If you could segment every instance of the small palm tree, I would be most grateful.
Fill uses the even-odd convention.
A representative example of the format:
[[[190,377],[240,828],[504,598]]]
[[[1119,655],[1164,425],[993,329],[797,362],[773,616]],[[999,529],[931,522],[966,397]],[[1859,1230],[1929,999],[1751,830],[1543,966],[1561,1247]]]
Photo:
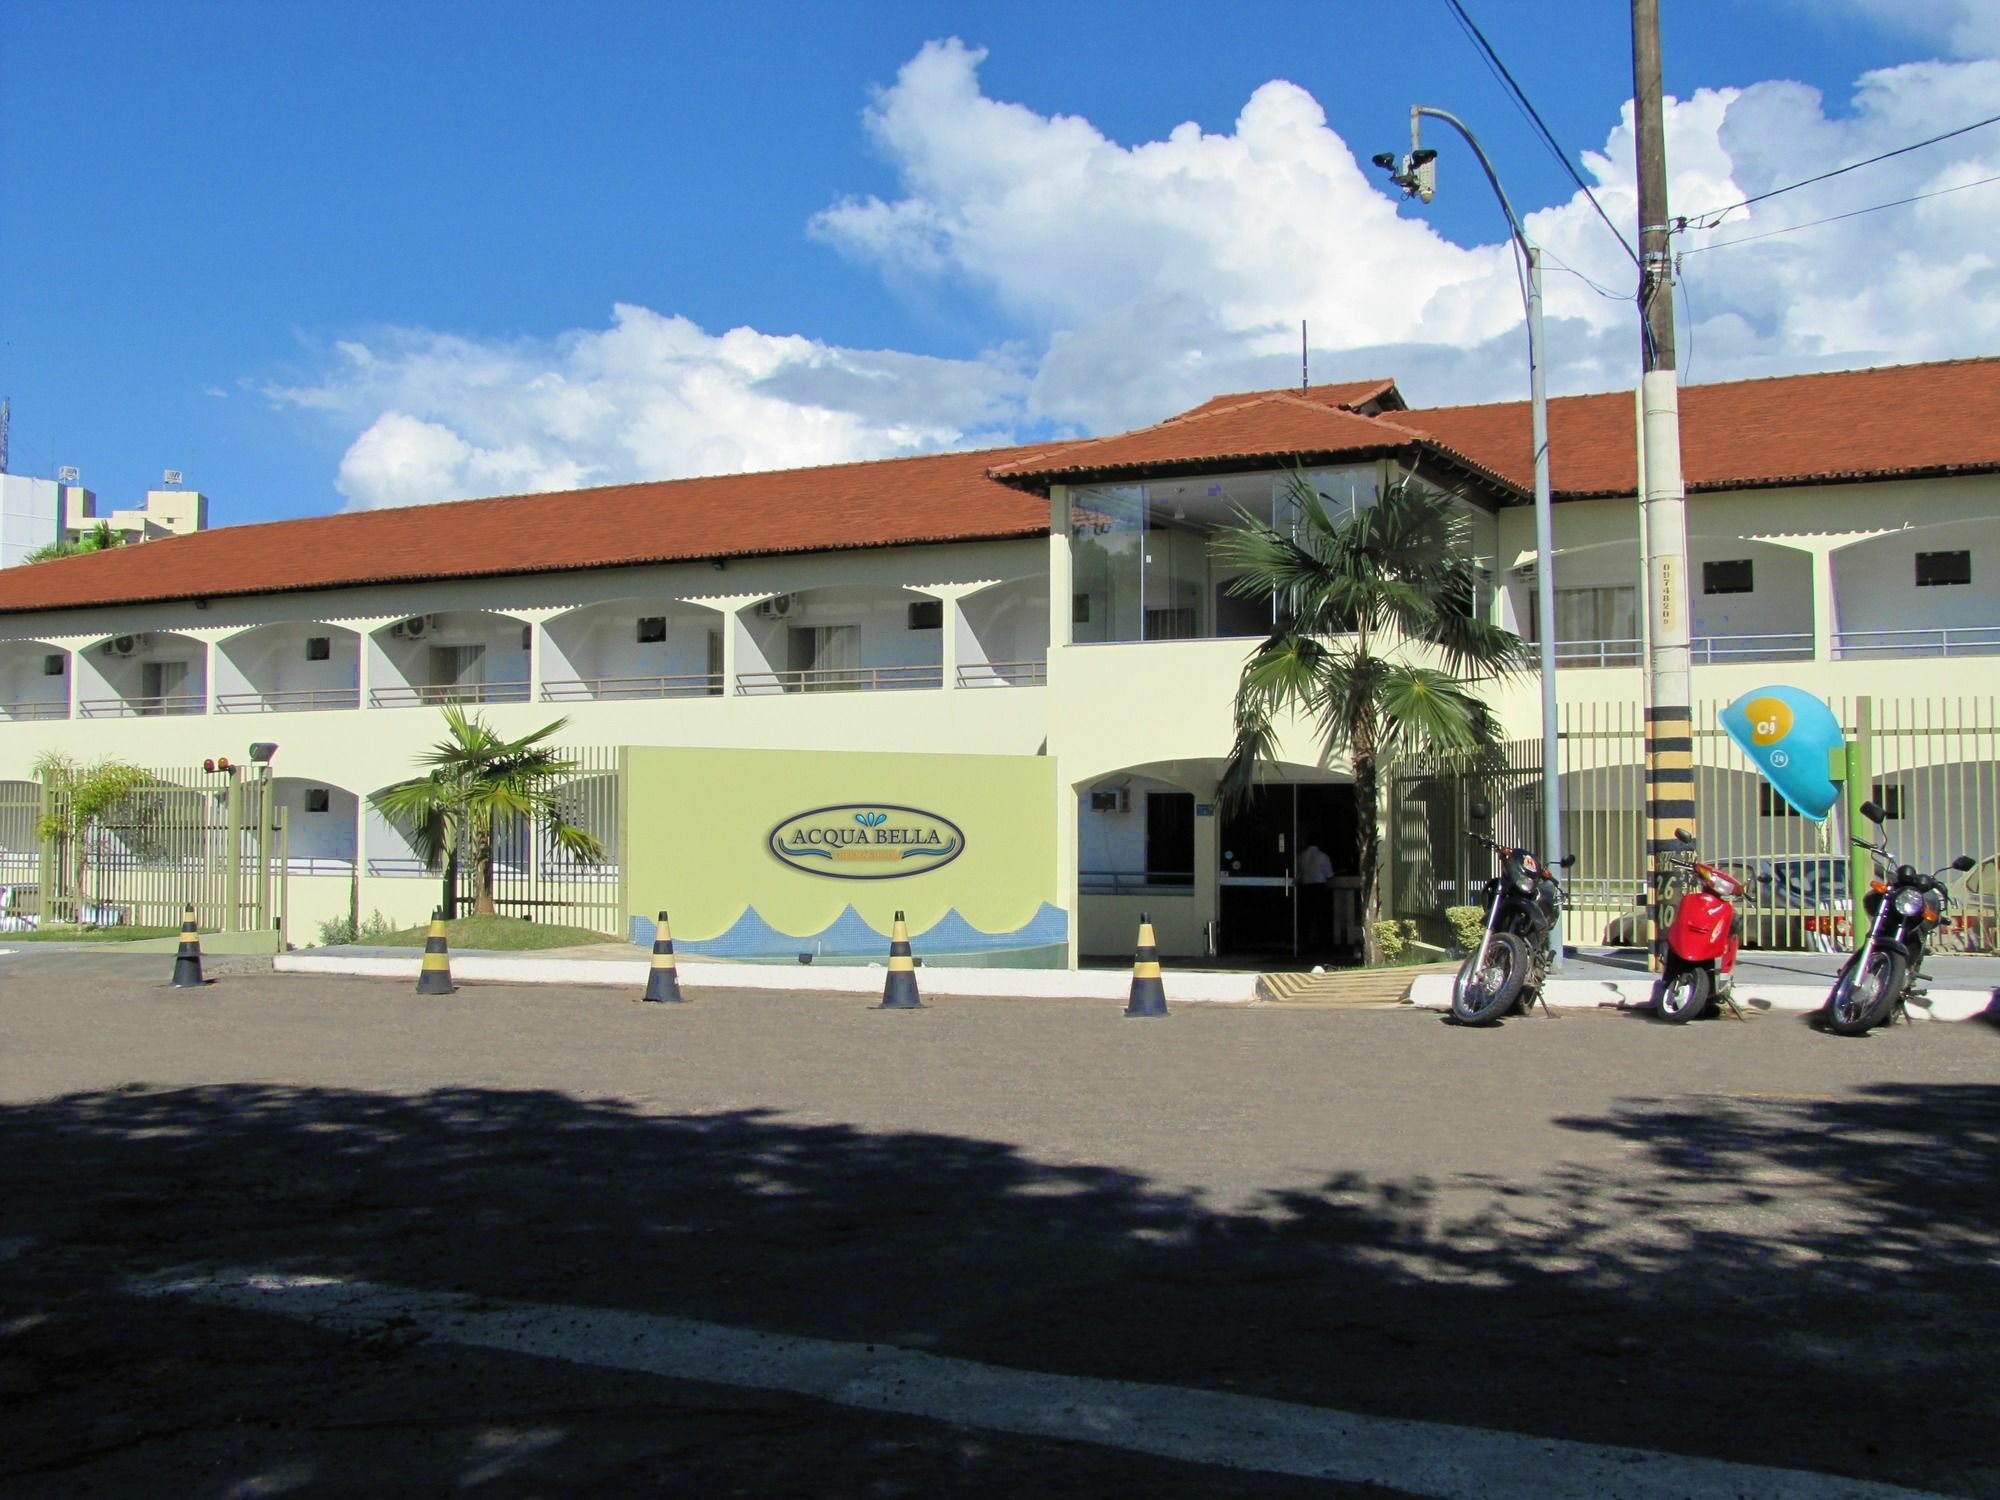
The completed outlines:
[[[124,545],[124,536],[110,527],[108,522],[100,520],[74,541],[64,538],[27,553],[21,561],[30,563],[110,549]]]
[[[1277,759],[1278,719],[1288,711],[1312,723],[1327,758],[1345,758],[1354,776],[1365,959],[1379,963],[1379,764],[1400,754],[1477,748],[1497,739],[1489,709],[1468,686],[1467,676],[1509,674],[1528,665],[1528,650],[1517,635],[1475,617],[1476,577],[1466,522],[1447,498],[1407,478],[1391,486],[1378,502],[1338,524],[1302,474],[1291,481],[1298,523],[1288,535],[1240,511],[1241,526],[1220,533],[1212,548],[1220,561],[1243,571],[1230,587],[1238,596],[1277,600],[1276,628],[1244,664],[1235,699],[1235,744],[1220,787],[1223,800],[1234,805],[1253,794],[1256,765]]]
[[[36,838],[57,844],[56,869],[68,875],[65,892],[73,915],[83,910],[86,881],[93,854],[104,840],[106,820],[133,791],[155,784],[155,778],[137,766],[110,757],[85,764],[60,751],[46,751],[33,761],[31,770],[50,794],[45,805],[50,809],[37,822]]]
[[[579,767],[543,742],[567,726],[563,719],[516,740],[502,740],[481,717],[468,717],[457,706],[443,708],[448,736],[418,760],[432,770],[379,792],[372,798],[379,810],[410,828],[413,848],[430,865],[444,867],[444,909],[455,910],[457,870],[469,858],[476,875],[475,915],[494,915],[495,837],[503,815],[540,825],[563,851],[588,863],[601,859],[605,850],[597,837],[567,819],[559,794],[561,782]]]

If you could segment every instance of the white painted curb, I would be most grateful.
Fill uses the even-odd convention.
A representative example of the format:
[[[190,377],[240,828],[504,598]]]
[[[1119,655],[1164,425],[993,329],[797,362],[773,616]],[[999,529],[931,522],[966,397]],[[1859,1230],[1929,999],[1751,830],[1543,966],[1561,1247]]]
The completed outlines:
[[[1551,1008],[1635,1008],[1652,1004],[1653,979],[1636,977],[1625,980],[1550,980],[1543,992]],[[1746,1008],[1802,1012],[1817,1011],[1826,1001],[1827,989],[1811,986],[1739,982],[1735,998]],[[1954,1021],[1973,1020],[1987,1013],[1994,997],[1984,990],[1932,988],[1927,1001],[1912,1003],[1908,1013],[1915,1019]],[[1438,1010],[1449,1010],[1455,975],[1437,974],[1420,976],[1413,985],[1409,1000],[1419,1007]]]
[[[1124,971],[924,967],[917,970],[920,993],[945,997],[1075,998],[1125,1001],[1130,995],[1131,975]],[[872,967],[721,964],[680,961],[676,968],[682,984],[698,988],[880,995],[886,971]],[[606,960],[464,955],[451,957],[453,978],[478,981],[643,988],[650,968],[649,959]],[[290,953],[277,956],[274,966],[278,972],[416,979],[421,955],[407,957],[371,957]],[[1168,972],[1165,977],[1168,1003],[1248,1003],[1256,998],[1256,973]]]

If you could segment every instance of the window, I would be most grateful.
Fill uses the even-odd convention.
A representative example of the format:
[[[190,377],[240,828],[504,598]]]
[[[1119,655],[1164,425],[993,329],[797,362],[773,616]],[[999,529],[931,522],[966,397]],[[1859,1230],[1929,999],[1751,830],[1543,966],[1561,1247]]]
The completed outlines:
[[[1920,587],[1967,585],[1971,583],[1970,553],[1966,550],[1955,551],[1919,552],[1915,555],[1915,586]]]
[[[1899,820],[1902,816],[1901,806],[1902,786],[1893,784],[1885,784],[1877,782],[1872,785],[1872,798],[1883,811],[1885,821]]]
[[[1703,591],[1705,595],[1741,594],[1754,592],[1752,559],[1705,562],[1703,566]]]
[[[1194,867],[1194,796],[1184,792],[1147,792],[1146,797],[1146,872],[1149,886],[1192,886]]]
[[[930,599],[913,602],[908,606],[908,629],[914,631],[941,630],[943,622],[943,600]]]
[[[304,795],[304,811],[308,813],[327,813],[330,808],[330,792],[324,788],[307,788]]]
[[[636,641],[641,644],[662,643],[666,640],[666,620],[664,616],[639,617],[636,623]]]
[[[1759,801],[1759,816],[1766,817],[1798,818],[1799,813],[1780,796],[1769,783],[1760,782],[1758,787]]]
[[[1557,644],[1578,646],[1578,650],[1558,652],[1558,664],[1636,665],[1640,644],[1637,590],[1629,586],[1609,586],[1596,588],[1556,589],[1554,601]],[[1539,593],[1530,590],[1526,639],[1539,643]]]
[[[305,660],[310,661],[330,661],[330,637],[308,637],[305,643]]]
[[[64,675],[65,669],[65,659],[62,653],[53,653],[43,656],[42,675],[50,677],[59,677]]]

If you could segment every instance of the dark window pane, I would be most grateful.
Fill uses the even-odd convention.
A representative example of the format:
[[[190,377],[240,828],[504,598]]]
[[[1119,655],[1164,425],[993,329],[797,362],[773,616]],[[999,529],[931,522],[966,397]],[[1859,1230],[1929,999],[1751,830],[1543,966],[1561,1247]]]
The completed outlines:
[[[1754,592],[1753,565],[1751,559],[1707,562],[1703,564],[1703,592],[1708,595],[1746,593]]]
[[[304,810],[309,813],[324,813],[329,810],[330,802],[329,790],[322,788],[308,788],[305,793]]]
[[[943,601],[935,599],[912,602],[908,607],[908,630],[941,630],[943,621]]]
[[[305,644],[305,659],[309,661],[321,661],[330,660],[330,637],[308,637]]]
[[[1146,869],[1151,885],[1192,885],[1194,862],[1194,797],[1190,792],[1155,792],[1146,793],[1147,838],[1146,847]]]
[[[1915,582],[1917,587],[1964,585],[1971,584],[1970,551],[1917,552],[1915,559]]]
[[[44,676],[58,677],[64,675],[65,665],[65,659],[61,653],[53,653],[44,656],[42,672]]]
[[[641,617],[637,620],[636,639],[638,643],[663,643],[666,638],[666,617],[655,616],[653,617]]]

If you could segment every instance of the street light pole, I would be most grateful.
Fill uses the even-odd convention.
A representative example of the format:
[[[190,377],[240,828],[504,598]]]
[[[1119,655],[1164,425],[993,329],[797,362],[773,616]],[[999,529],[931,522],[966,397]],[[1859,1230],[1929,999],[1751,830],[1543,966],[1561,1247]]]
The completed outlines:
[[[1444,110],[1418,105],[1411,109],[1411,152],[1391,178],[1408,194],[1428,203],[1435,190],[1435,152],[1426,152],[1420,145],[1420,120],[1427,116],[1454,127],[1472,149],[1494,191],[1526,263],[1527,281],[1524,291],[1528,324],[1536,543],[1536,613],[1539,642],[1542,739],[1543,861],[1551,871],[1562,859],[1559,792],[1559,758],[1552,525],[1547,419],[1542,344],[1542,279],[1540,250],[1530,243],[1490,161],[1473,132],[1458,118]],[[1560,915],[1552,936],[1553,966],[1562,968],[1564,935]],[[1395,159],[1378,156],[1376,162],[1393,168]]]

